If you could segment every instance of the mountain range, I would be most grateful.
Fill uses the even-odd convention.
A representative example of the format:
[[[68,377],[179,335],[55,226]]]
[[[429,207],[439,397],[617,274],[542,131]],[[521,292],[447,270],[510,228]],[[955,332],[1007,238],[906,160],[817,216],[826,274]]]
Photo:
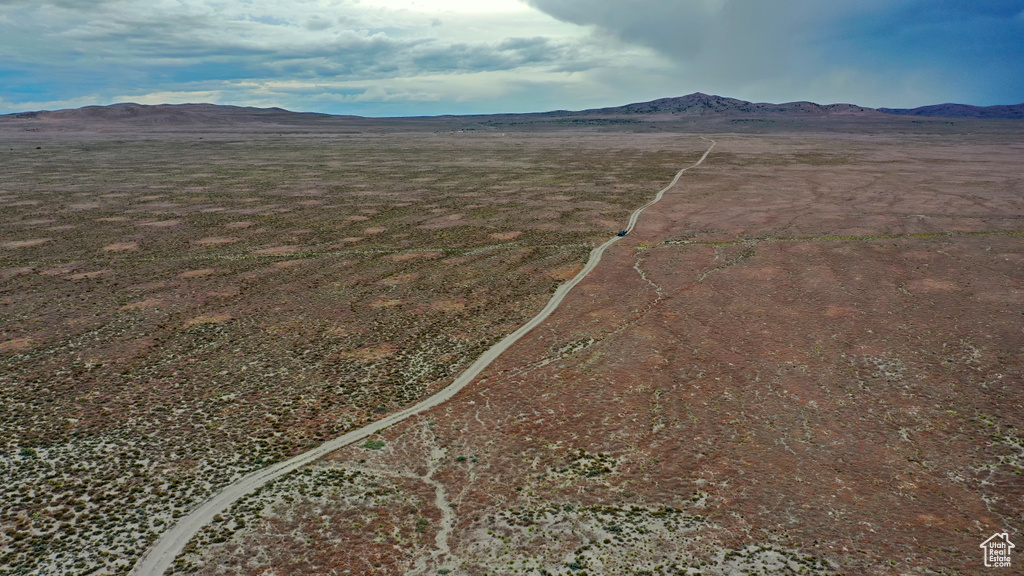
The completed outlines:
[[[752,102],[697,92],[689,95],[605,108],[576,111],[561,110],[541,113],[427,117],[386,120],[413,122],[443,119],[461,119],[482,122],[508,122],[515,120],[574,122],[578,123],[599,122],[623,123],[694,118],[811,118],[872,116],[877,118],[886,115],[986,119],[1024,119],[1024,104],[982,107],[959,104],[942,104],[911,109],[871,108],[848,104],[822,105],[806,101],[777,104]],[[121,125],[137,127],[216,126],[260,125],[323,126],[337,125],[356,126],[374,119],[305,112],[293,112],[280,108],[258,108],[209,104],[145,105],[130,103],[121,103],[105,106],[90,106],[74,109],[15,113],[0,116],[0,124],[15,125],[30,131],[33,126],[45,127],[82,128],[99,125]]]
[[[1001,105],[982,107],[951,103],[943,104],[926,106],[910,109],[901,109],[879,108],[878,111],[889,114],[912,116],[933,117],[994,119],[1024,119],[1024,103],[1013,105]]]

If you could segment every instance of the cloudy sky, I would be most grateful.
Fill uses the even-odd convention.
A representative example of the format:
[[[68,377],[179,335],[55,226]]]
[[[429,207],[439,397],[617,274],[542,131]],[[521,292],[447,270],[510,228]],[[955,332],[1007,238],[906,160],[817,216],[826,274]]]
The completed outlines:
[[[538,111],[616,105],[700,91],[758,101],[850,102],[870,106],[906,107],[951,101],[983,105],[1024,102],[1024,0],[9,0],[0,0],[0,113],[130,101],[142,103],[207,102],[377,116],[458,113]]]

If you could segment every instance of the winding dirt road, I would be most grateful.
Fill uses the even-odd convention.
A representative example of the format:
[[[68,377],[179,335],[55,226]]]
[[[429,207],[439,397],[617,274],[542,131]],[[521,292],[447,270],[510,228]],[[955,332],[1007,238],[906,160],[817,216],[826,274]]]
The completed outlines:
[[[418,403],[371,424],[345,434],[308,451],[244,477],[228,486],[181,519],[162,535],[148,552],[134,567],[132,574],[138,576],[162,576],[195,534],[238,500],[268,483],[319,459],[336,450],[364,439],[403,420],[446,402],[467,385],[488,366],[516,342],[547,319],[560,305],[567,294],[598,265],[604,252],[622,237],[616,236],[593,249],[584,268],[573,278],[559,287],[545,306],[535,317],[486,351],[450,385]],[[641,212],[661,200],[665,193],[676,185],[683,173],[702,164],[715,146],[715,140],[710,140],[712,144],[696,163],[679,171],[669,185],[657,193],[656,197],[632,213],[625,230],[632,233]]]

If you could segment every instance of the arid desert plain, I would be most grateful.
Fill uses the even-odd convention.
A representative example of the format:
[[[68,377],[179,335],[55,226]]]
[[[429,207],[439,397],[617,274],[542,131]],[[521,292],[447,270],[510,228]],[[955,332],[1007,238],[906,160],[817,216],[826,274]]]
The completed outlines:
[[[124,125],[113,119],[0,118],[0,575],[126,575],[172,525],[236,480],[403,409],[441,390],[492,345],[527,322],[641,206],[708,151],[567,296],[559,308],[449,400],[263,486],[197,529],[168,571],[174,575],[487,575],[982,574],[980,543],[996,532],[1024,531],[1024,130],[1022,121],[895,117],[873,113],[838,117],[707,118],[645,123],[593,119],[553,122],[458,119],[276,123],[165,122]]]

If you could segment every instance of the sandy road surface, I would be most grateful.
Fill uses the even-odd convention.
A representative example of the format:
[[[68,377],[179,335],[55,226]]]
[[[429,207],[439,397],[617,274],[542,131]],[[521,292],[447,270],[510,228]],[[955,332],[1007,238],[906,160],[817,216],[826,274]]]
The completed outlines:
[[[548,318],[560,305],[567,294],[598,265],[606,249],[622,238],[615,236],[593,250],[584,268],[573,278],[559,287],[547,304],[534,318],[483,353],[472,365],[455,379],[452,384],[414,405],[361,428],[350,432],[294,457],[243,477],[225,488],[173,525],[135,566],[131,574],[138,576],[162,576],[195,534],[238,500],[259,488],[338,449],[359,441],[417,414],[446,402],[472,381],[482,371],[517,341]],[[655,198],[632,213],[625,229],[631,232],[642,212],[662,199],[665,193],[676,185],[683,173],[700,165],[714,148],[715,142],[711,140],[712,144],[698,162],[679,171],[669,185],[657,193]]]

